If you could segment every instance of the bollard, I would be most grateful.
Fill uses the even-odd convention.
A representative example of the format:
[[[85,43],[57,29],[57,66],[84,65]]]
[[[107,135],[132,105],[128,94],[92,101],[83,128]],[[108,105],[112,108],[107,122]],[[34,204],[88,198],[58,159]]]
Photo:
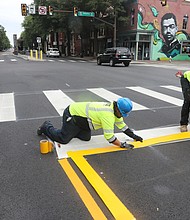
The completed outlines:
[[[33,60],[33,50],[30,50],[30,56]]]
[[[40,50],[40,59],[42,60],[43,59],[42,50]]]
[[[35,50],[36,54],[36,59],[38,59],[38,52],[39,51]]]

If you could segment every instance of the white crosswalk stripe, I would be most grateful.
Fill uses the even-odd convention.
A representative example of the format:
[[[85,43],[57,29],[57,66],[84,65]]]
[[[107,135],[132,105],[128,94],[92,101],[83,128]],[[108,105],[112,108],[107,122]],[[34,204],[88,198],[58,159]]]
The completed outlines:
[[[10,59],[11,62],[17,62],[17,60],[15,59]],[[1,63],[6,61],[3,59],[0,60]]]
[[[165,88],[176,91],[181,92],[183,90],[179,87],[173,86],[167,85],[169,86],[159,86]]]
[[[182,106],[183,102],[183,100],[167,95],[161,93],[148,89],[141,87],[135,86],[137,87],[127,87],[125,88],[130,89],[132,90],[143,94],[154,98],[157,99],[161,100],[165,102],[170,103],[177,106]]]
[[[95,88],[91,89],[87,89],[90,91],[103,98],[107,100],[108,101],[115,101],[119,98],[120,98],[122,97],[118,95],[103,88]],[[134,111],[139,110],[143,110],[148,109],[148,108],[137,103],[133,102],[133,109]]]
[[[60,90],[52,90],[50,91],[43,91],[46,96],[50,102],[54,107],[59,114],[60,115],[62,115],[65,108],[73,102],[75,102],[71,99],[64,93]]]
[[[16,119],[15,107],[14,98],[14,94],[12,93],[3,93],[5,94],[0,94],[0,122],[11,121],[15,121]]]
[[[74,96],[75,92],[78,96],[79,91],[69,92],[65,93],[60,90],[47,90],[43,92],[45,100],[46,98],[46,103],[54,108],[58,114],[55,116],[55,111],[51,117],[55,117],[62,116],[64,110],[67,106],[76,101]],[[27,119],[27,117],[22,118],[21,114],[19,118],[19,111],[16,118],[15,101],[15,93],[2,93],[0,96],[0,122],[12,121],[21,120]],[[184,100],[170,96],[163,93],[157,92],[150,89],[145,88],[137,86],[129,87],[124,88],[134,92],[134,99],[135,97],[135,93],[139,93],[144,96],[152,97],[156,100],[160,100],[164,103],[169,103],[175,106],[182,106]],[[86,92],[90,92],[94,94],[99,97],[103,100],[112,101],[116,100],[121,97],[121,96],[113,92],[103,88],[87,88]],[[151,106],[148,107],[143,105],[143,98],[141,103],[137,103],[133,101],[134,111],[148,110],[151,109]],[[163,86],[158,86],[161,88],[167,89],[181,93],[181,88],[171,85],[165,85]],[[16,93],[16,101],[18,100],[20,101],[22,96]],[[43,93],[35,93],[35,95],[39,95]],[[28,93],[27,96],[33,95]],[[35,118],[32,114],[31,118]],[[82,92],[85,92],[83,89]],[[96,101],[96,97],[95,99],[94,101]]]

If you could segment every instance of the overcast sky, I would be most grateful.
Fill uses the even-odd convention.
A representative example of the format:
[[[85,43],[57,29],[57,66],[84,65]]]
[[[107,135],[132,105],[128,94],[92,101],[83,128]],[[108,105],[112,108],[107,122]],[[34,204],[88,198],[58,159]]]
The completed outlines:
[[[32,0],[0,0],[1,1],[0,6],[0,25],[1,25],[5,28],[7,37],[8,37],[12,45],[13,45],[13,34],[17,34],[17,38],[19,38],[21,33],[23,30],[21,24],[22,23],[24,18],[21,14],[21,3],[25,3],[28,5],[29,5],[34,1]]]

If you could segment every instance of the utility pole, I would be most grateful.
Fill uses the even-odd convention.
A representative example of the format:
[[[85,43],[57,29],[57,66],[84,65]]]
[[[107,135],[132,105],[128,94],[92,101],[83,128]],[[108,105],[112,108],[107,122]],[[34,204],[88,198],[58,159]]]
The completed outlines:
[[[117,35],[117,24],[116,26],[117,22],[117,20],[116,11],[114,14],[114,24],[109,22],[105,21],[102,19],[95,17],[93,18],[95,19],[109,25],[113,27],[114,31],[113,29],[114,33],[113,36],[114,34],[113,39],[113,46],[116,47]]]
[[[116,47],[117,39],[117,24],[116,26],[117,21],[116,10],[114,13],[114,26],[113,24],[114,30],[114,39],[113,46]]]

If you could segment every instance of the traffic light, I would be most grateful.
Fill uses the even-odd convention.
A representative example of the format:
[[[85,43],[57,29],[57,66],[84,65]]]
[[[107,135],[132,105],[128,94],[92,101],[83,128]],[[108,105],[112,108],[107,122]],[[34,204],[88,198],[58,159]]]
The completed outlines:
[[[78,8],[76,7],[74,7],[74,16],[78,16]]]
[[[22,16],[27,16],[27,5],[25,4],[21,4],[21,10]]]
[[[49,15],[53,15],[53,7],[51,6],[48,7]]]
[[[162,6],[166,6],[167,4],[167,0],[161,0],[161,4]]]

